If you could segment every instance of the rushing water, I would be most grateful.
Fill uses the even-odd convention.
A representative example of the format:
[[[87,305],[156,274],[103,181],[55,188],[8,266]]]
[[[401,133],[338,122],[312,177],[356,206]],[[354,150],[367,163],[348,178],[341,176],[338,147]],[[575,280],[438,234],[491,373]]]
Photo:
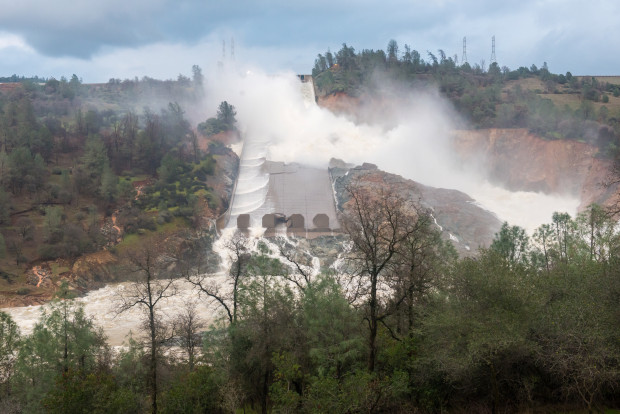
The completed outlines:
[[[424,91],[413,92],[410,98],[392,110],[390,126],[355,122],[316,105],[314,101],[314,91],[310,82],[300,84],[295,75],[269,76],[253,73],[239,78],[233,74],[223,80],[211,91],[216,100],[238,93],[238,99],[235,103],[248,145],[256,139],[266,145],[260,154],[268,160],[303,163],[325,168],[332,157],[359,165],[365,162],[375,163],[381,169],[435,187],[457,189],[471,196],[481,206],[497,215],[500,220],[524,227],[531,232],[541,224],[549,222],[554,211],[562,211],[574,215],[579,204],[579,197],[563,194],[547,194],[521,191],[512,192],[491,183],[488,178],[478,172],[478,165],[463,165],[454,154],[452,143],[453,119],[457,116],[444,99],[432,92]],[[259,174],[252,184],[261,184]]]
[[[75,300],[84,305],[85,313],[92,318],[96,326],[102,327],[108,338],[108,343],[113,346],[121,345],[131,331],[134,336],[142,335],[141,324],[145,319],[144,310],[137,306],[125,312],[118,314],[119,299],[123,294],[128,294],[131,287],[130,281],[124,283],[110,284],[100,289],[94,290]],[[173,319],[184,307],[188,301],[195,301],[197,305],[196,310],[204,322],[211,323],[222,316],[221,311],[211,303],[198,297],[198,292],[187,282],[181,279],[174,281],[179,294],[167,299],[163,299],[158,306],[161,313],[166,319]],[[1,309],[10,314],[19,326],[22,334],[30,334],[40,316],[42,305]],[[223,275],[213,275],[214,281],[223,283],[224,279]]]
[[[96,326],[102,327],[108,338],[108,343],[112,346],[120,346],[126,341],[130,332],[135,336],[142,335],[141,327],[145,318],[144,309],[137,306],[119,314],[120,297],[131,295],[132,282],[126,282],[107,285],[103,288],[91,291],[75,300],[84,305],[85,313],[92,318]],[[225,317],[224,310],[212,300],[203,295],[191,284],[183,279],[176,279],[174,283],[177,291],[176,295],[162,300],[158,305],[158,311],[165,321],[169,321],[175,318],[184,308],[189,301],[196,304],[195,310],[202,321],[211,324]],[[227,245],[235,233],[235,229],[228,228],[223,230],[221,237],[214,243],[213,251],[221,257],[221,271],[214,274],[207,275],[210,283],[220,286],[222,296],[226,295],[231,289],[230,280],[225,276],[233,261]],[[30,334],[40,317],[43,305],[21,307],[1,309],[10,314],[20,328],[22,334]],[[293,269],[292,264],[288,263],[280,256],[278,245],[271,240],[262,238],[263,227],[250,228],[251,233],[247,240],[247,249],[251,252],[259,252],[259,243],[263,243],[268,249],[268,257],[278,258]],[[306,255],[310,256],[310,265],[302,265],[309,274],[316,276],[320,271],[320,261],[318,257],[311,257],[310,252],[304,251]],[[283,236],[279,243],[287,243],[293,246],[298,242]]]
[[[458,189],[467,193],[481,206],[496,214],[499,218],[524,227],[530,232],[542,223],[549,222],[554,211],[565,211],[575,215],[579,200],[575,197],[526,192],[512,192],[490,184],[487,179],[468,170],[455,168],[448,137],[452,124],[437,97],[422,95],[413,103],[402,111],[400,124],[390,129],[364,124],[359,125],[315,105],[313,88],[310,82],[300,84],[294,76],[269,77],[260,75],[232,78],[219,83],[221,91],[213,90],[211,96],[219,102],[235,94],[239,120],[244,127],[245,142],[241,151],[240,172],[232,205],[230,223],[235,224],[237,215],[257,210],[265,201],[269,177],[264,167],[265,160],[296,162],[325,167],[332,156],[352,163],[373,162],[386,171],[433,186]],[[95,323],[103,328],[112,345],[121,345],[130,331],[139,332],[143,316],[139,308],[117,315],[118,297],[131,288],[129,283],[107,285],[77,300],[84,303],[86,313],[94,318]],[[198,293],[188,282],[178,281],[178,295],[163,301],[160,308],[163,315],[172,319],[188,300],[198,302],[198,312],[205,322],[212,322],[223,315],[220,310],[210,302],[199,297]],[[31,331],[40,314],[40,306],[6,309],[26,334]],[[230,267],[231,259],[226,250],[226,243],[235,231],[228,227],[213,248],[221,256],[224,270]],[[251,223],[252,244],[254,250],[262,233],[259,223]],[[225,271],[211,276],[215,282],[225,285]],[[310,269],[314,274],[319,272],[319,259],[313,257]],[[276,251],[270,241],[265,241]]]
[[[236,216],[253,211],[260,207],[265,201],[269,180],[269,175],[265,170],[266,151],[269,146],[269,141],[264,140],[250,139],[244,145],[240,159],[239,174],[232,202],[230,223],[236,223]]]

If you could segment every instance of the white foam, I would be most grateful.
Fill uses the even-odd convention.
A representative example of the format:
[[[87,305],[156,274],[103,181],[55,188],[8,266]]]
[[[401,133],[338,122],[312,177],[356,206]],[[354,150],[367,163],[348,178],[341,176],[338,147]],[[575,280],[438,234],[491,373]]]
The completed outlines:
[[[526,192],[512,192],[490,184],[486,178],[475,173],[475,166],[458,167],[451,143],[456,115],[448,102],[437,93],[426,91],[413,91],[391,115],[395,121],[390,127],[355,123],[345,117],[337,115],[314,104],[311,95],[311,82],[300,84],[299,79],[290,73],[268,77],[255,70],[249,75],[240,77],[230,73],[214,85],[209,95],[218,102],[234,95],[238,118],[247,140],[255,145],[263,145],[268,159],[291,163],[296,162],[325,168],[332,156],[356,164],[367,162],[373,163],[383,170],[435,187],[457,189],[473,197],[476,203],[496,214],[500,220],[524,227],[530,232],[541,224],[550,222],[553,211],[562,211],[574,215],[579,204],[577,197]]]

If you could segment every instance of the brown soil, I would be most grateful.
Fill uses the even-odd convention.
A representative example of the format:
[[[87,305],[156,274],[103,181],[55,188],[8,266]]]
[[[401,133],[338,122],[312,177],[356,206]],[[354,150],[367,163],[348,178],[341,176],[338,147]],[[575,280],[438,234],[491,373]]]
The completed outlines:
[[[594,202],[604,205],[609,205],[617,200],[617,188],[606,188],[603,184],[609,177],[611,162],[596,157],[598,149],[590,145],[569,140],[545,140],[522,129],[486,129],[470,131],[455,131],[454,144],[456,151],[464,162],[476,164],[498,184],[512,190],[537,191],[549,194],[559,194],[577,196],[581,201],[581,209]]]
[[[108,251],[100,251],[82,256],[76,260],[72,267],[68,279],[75,282],[80,281],[80,284],[104,284],[107,282],[114,281],[118,278],[110,270],[111,265],[117,264],[118,258]]]
[[[357,117],[361,104],[360,99],[351,97],[342,92],[321,97],[318,98],[318,105],[325,108],[338,115],[353,116]]]
[[[21,83],[0,83],[0,92],[11,92],[18,88],[22,87]]]

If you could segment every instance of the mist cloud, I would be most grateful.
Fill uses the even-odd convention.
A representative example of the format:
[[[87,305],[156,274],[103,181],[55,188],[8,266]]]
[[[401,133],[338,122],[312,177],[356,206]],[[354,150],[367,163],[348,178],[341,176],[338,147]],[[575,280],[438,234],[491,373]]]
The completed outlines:
[[[284,72],[274,75],[267,75],[255,69],[238,69],[212,75],[217,79],[209,83],[205,113],[214,113],[220,101],[226,100],[237,108],[239,126],[246,141],[268,142],[268,160],[293,162],[325,168],[332,156],[357,165],[365,162],[376,163],[380,169],[435,187],[455,189],[465,192],[485,208],[493,212],[502,220],[524,227],[531,232],[540,224],[549,222],[554,211],[565,211],[575,215],[579,201],[576,197],[509,191],[491,184],[475,165],[464,165],[455,157],[451,143],[452,131],[462,123],[449,103],[432,89],[422,88],[408,92],[402,97],[390,95],[394,105],[387,109],[395,112],[387,124],[357,124],[343,116],[338,116],[305,100],[302,95],[300,82],[294,73]],[[385,104],[376,110],[385,111]]]

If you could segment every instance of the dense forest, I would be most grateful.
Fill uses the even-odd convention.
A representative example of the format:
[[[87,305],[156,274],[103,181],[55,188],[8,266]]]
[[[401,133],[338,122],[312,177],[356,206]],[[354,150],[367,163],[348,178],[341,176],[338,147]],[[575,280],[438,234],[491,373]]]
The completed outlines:
[[[347,248],[336,252],[338,265],[313,272],[311,255],[294,239],[254,240],[238,232],[226,242],[224,254],[232,261],[229,272],[215,280],[204,272],[215,254],[210,252],[215,235],[200,228],[206,210],[223,211],[227,204],[211,185],[226,146],[214,138],[219,132],[235,130],[235,106],[222,101],[216,115],[193,126],[183,110],[202,97],[201,69],[194,66],[192,79],[182,76],[173,81],[111,79],[107,84],[84,85],[75,74],[70,80],[16,78],[0,88],[0,258],[3,289],[20,284],[25,269],[44,260],[71,259],[106,247],[120,258],[117,270],[133,282],[117,299],[119,314],[134,308],[143,310],[142,327],[121,347],[113,347],[74,297],[79,290],[61,279],[62,265],[51,267],[58,288],[29,335],[22,332],[8,314],[0,311],[0,411],[8,413],[235,413],[588,412],[620,407],[620,231],[611,213],[593,205],[574,218],[557,212],[529,238],[524,229],[505,223],[489,248],[480,249],[475,257],[459,258],[449,240],[443,238],[430,211],[399,194],[349,183],[343,196],[342,234],[328,239]],[[551,74],[546,66],[510,70],[496,65],[457,65],[454,59],[428,53],[428,61],[406,46],[403,54],[392,40],[385,51],[356,51],[346,45],[338,52],[318,56],[313,73],[319,93],[372,94],[377,73],[412,86],[432,82],[452,101],[459,112],[476,127],[525,127],[548,139],[579,139],[599,146],[602,157],[616,156],[620,117],[611,108],[620,93],[618,86],[591,78]],[[179,282],[193,284],[197,296],[173,315],[161,311],[166,298],[177,295]],[[200,300],[215,305],[219,316],[211,325],[195,309]],[[537,91],[521,87],[519,82],[532,79],[545,88]],[[565,95],[578,100],[559,107],[551,97]]]
[[[372,96],[377,94],[386,80],[411,86],[432,85],[448,98],[470,126],[477,128],[525,128],[542,137],[549,139],[571,139],[589,143],[599,147],[601,156],[614,156],[620,145],[620,80],[616,77],[573,76],[569,71],[565,74],[553,74],[545,63],[539,68],[533,65],[512,70],[493,61],[487,68],[484,62],[471,65],[467,62],[457,63],[457,57],[448,57],[442,49],[435,54],[429,51],[426,58],[406,44],[401,51],[396,41],[390,40],[385,51],[365,49],[359,52],[344,43],[338,52],[327,51],[316,58],[312,73],[319,93],[326,95],[343,92],[351,96]]]
[[[589,411],[618,406],[620,299],[619,233],[616,225],[600,208],[594,207],[574,219],[558,212],[529,239],[521,228],[504,224],[490,248],[480,250],[476,258],[458,259],[449,241],[443,241],[430,213],[397,195],[369,193],[367,188],[350,186],[343,224],[350,246],[337,273],[327,271],[314,275],[307,256],[295,247],[295,240],[277,239],[254,243],[239,233],[226,246],[233,263],[225,281],[211,281],[199,264],[208,240],[192,239],[202,253],[160,254],[150,245],[127,257],[127,271],[135,275],[134,285],[119,298],[119,313],[134,306],[143,309],[143,329],[118,350],[107,345],[105,337],[63,286],[43,312],[31,335],[23,335],[7,314],[0,313],[0,354],[2,383],[0,402],[3,412],[153,412],[176,413],[219,412],[372,413],[404,412],[553,412],[584,409]],[[178,280],[190,281],[200,293],[195,300],[216,302],[221,319],[208,327],[192,300],[175,315],[162,315],[161,300],[175,294]]]
[[[160,81],[148,78],[121,81],[114,79],[105,84],[84,85],[77,76],[36,82],[38,78],[3,84],[0,93],[0,270],[5,294],[17,288],[22,296],[30,293],[31,289],[23,286],[24,265],[57,258],[70,261],[84,254],[117,244],[121,236],[197,226],[207,211],[217,212],[226,208],[224,195],[213,191],[210,179],[215,174],[218,155],[222,153],[222,144],[208,138],[220,132],[234,129],[234,107],[224,101],[217,115],[196,126],[188,120],[183,108],[195,105],[203,97],[202,72],[195,65],[193,79],[182,76],[173,81]],[[132,239],[126,236],[116,248],[122,250]],[[60,273],[68,267],[64,263],[57,266],[54,273]]]

